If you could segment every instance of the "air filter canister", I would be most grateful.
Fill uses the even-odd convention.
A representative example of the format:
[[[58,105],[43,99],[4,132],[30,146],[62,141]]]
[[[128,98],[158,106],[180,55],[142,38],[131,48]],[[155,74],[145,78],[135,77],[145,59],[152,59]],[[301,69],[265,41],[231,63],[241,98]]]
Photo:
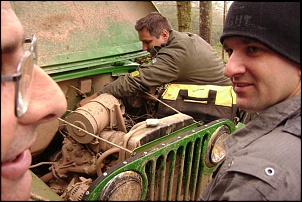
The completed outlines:
[[[110,118],[111,110],[113,110],[115,105],[119,105],[118,100],[114,96],[105,93],[100,95],[96,98],[93,99],[83,106],[78,108],[67,116],[65,120],[70,123],[86,131],[95,135],[99,134],[104,128],[110,124]],[[91,142],[94,138],[94,137],[68,124],[67,125],[67,129],[70,135],[77,141],[84,144]]]

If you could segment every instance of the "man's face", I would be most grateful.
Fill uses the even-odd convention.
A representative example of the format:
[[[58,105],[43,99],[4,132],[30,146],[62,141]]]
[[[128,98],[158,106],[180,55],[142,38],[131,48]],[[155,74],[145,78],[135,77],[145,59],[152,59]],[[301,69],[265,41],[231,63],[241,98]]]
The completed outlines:
[[[29,171],[29,167],[31,163],[31,154],[29,148],[33,145],[36,138],[36,127],[40,124],[56,119],[62,115],[66,110],[67,105],[65,97],[58,85],[39,67],[35,66],[33,70],[31,85],[27,92],[30,98],[29,106],[25,114],[18,118],[15,115],[15,90],[16,82],[12,81],[5,82],[1,82],[1,200],[19,200],[23,201],[29,199],[31,184],[31,175]],[[24,34],[22,26],[20,22],[7,1],[1,1],[1,75],[11,75],[17,72],[17,67],[24,52],[23,48]]]
[[[23,32],[22,27],[19,21],[16,16],[10,8],[9,2],[1,1],[1,52],[2,59],[1,68],[1,74],[10,74],[15,73],[19,60],[22,56],[23,52],[21,48],[22,46]],[[14,101],[15,83],[11,82],[3,84],[1,81],[1,127],[2,131],[1,138],[1,162],[3,159],[7,148],[14,137],[13,135],[5,135],[8,134],[12,134],[12,129],[16,127],[16,122],[11,120],[15,119],[14,113]],[[5,109],[10,109],[9,113],[4,113]],[[7,103],[6,100],[11,100]],[[5,104],[5,108],[3,107]]]
[[[146,28],[141,29],[143,30],[138,31],[139,39],[142,43],[143,50],[146,51],[150,52],[154,47],[155,46],[159,46],[160,48],[161,44],[168,42],[167,41],[169,36],[167,31],[165,30],[163,30],[159,38],[157,38],[153,36],[151,36],[149,32],[148,32]]]
[[[11,82],[3,83],[1,81],[1,200],[27,200],[29,196],[31,177],[27,170],[31,160],[30,153],[28,152],[23,152],[13,161],[20,162],[16,167],[10,162],[22,151],[15,152],[12,148],[13,143],[19,134],[15,133],[18,126],[17,119],[14,114],[14,105],[15,83]],[[22,46],[23,32],[21,24],[11,9],[8,2],[1,1],[1,46],[2,54],[1,74],[10,74],[15,73],[17,65],[23,53]],[[25,142],[34,139],[34,134],[28,139],[23,141]],[[11,152],[14,156],[10,155]],[[8,169],[12,170],[7,172]]]
[[[231,79],[237,98],[237,103],[238,107],[244,110],[252,112],[259,112],[269,107],[293,96],[301,92],[301,71],[300,66],[291,62],[269,49],[265,46],[253,40],[241,37],[231,37],[225,39],[223,44],[224,48],[230,57],[224,70],[224,74]]]

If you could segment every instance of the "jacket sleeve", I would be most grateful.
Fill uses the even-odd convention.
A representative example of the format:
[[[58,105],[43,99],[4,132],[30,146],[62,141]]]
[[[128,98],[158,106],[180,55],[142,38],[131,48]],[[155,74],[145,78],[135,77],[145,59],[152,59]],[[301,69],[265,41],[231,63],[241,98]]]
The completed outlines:
[[[118,98],[130,96],[137,94],[142,91],[148,91],[152,87],[157,87],[161,86],[166,83],[176,80],[178,77],[179,70],[177,66],[177,63],[172,55],[162,50],[153,61],[151,65],[144,64],[139,67],[138,70],[120,77],[108,85],[103,88],[102,93],[109,93]]]

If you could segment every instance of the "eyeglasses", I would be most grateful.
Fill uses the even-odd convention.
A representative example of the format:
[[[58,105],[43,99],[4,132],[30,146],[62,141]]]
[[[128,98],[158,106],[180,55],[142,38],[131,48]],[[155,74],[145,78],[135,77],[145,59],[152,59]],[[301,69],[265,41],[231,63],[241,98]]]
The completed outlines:
[[[30,96],[29,95],[28,90],[30,87],[31,82],[33,73],[33,70],[34,64],[37,64],[37,53],[36,55],[37,40],[35,35],[33,35],[31,39],[25,39],[25,44],[30,42],[30,45],[29,49],[25,51],[17,66],[17,72],[13,74],[7,75],[1,75],[1,82],[9,82],[14,81],[15,83],[15,113],[16,117],[21,117],[27,110]]]

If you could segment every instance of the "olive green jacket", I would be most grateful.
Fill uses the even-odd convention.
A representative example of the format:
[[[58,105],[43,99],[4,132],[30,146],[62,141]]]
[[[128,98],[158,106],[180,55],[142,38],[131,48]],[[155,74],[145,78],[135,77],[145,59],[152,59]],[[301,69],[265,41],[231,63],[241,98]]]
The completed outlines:
[[[167,44],[159,49],[158,53],[152,61],[152,64],[143,64],[135,71],[120,77],[116,80],[105,87],[101,92],[104,93],[109,93],[118,98],[126,97],[138,94],[140,91],[144,91],[148,92],[151,88],[158,87],[171,82],[176,82],[200,84],[225,85],[231,85],[230,79],[224,76],[223,73],[224,64],[221,58],[213,48],[204,40],[196,34],[177,32],[179,31],[171,30]]]

